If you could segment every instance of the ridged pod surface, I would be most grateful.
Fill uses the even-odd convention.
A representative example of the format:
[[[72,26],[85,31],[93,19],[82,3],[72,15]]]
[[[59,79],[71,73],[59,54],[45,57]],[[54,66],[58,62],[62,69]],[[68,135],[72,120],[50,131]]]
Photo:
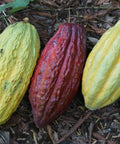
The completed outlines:
[[[73,24],[68,23],[64,24],[61,24],[57,32],[56,33],[49,41],[46,45],[38,61],[34,74],[32,78],[30,87],[29,92],[29,98],[32,106],[32,110],[35,122],[38,127],[41,128],[45,126],[57,118],[64,112],[71,102],[73,98],[76,94],[79,87],[80,82],[82,74],[83,67],[85,62],[86,52],[86,38],[85,31],[83,27],[77,24]]]
[[[20,22],[19,22],[8,26],[2,33],[0,36],[0,124],[2,124],[6,122],[14,111],[16,110],[24,95],[28,87],[30,80],[31,76],[32,76],[35,65],[36,65],[37,59],[39,57],[40,43],[39,37],[37,32],[34,26],[28,23]]]
[[[86,62],[84,69],[82,81],[82,91],[85,101],[85,103],[86,107],[92,110],[98,109],[113,103],[113,102],[119,98],[120,94],[120,21],[118,21],[117,24],[105,32],[93,49],[89,55]]]

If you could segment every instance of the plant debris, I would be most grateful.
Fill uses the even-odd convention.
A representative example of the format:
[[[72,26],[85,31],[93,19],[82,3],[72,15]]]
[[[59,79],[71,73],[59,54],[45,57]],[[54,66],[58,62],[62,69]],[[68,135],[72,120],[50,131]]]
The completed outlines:
[[[85,108],[83,98],[81,92],[80,93],[81,87],[78,93],[74,99],[65,113],[61,115],[58,119],[51,123],[45,128],[39,130],[35,125],[33,121],[32,113],[30,104],[28,98],[28,92],[27,92],[17,110],[11,117],[9,121],[3,125],[0,126],[0,142],[4,143],[15,144],[68,144],[66,143],[73,144],[120,144],[120,98],[113,104],[101,109],[91,112]],[[105,31],[115,24],[120,18],[120,0],[84,0],[86,1],[78,0],[41,0],[35,0],[32,2],[25,8],[21,10],[14,13],[10,14],[6,11],[0,13],[0,32],[2,32],[7,25],[7,23],[11,23],[25,19],[23,18],[28,18],[30,23],[34,25],[37,29],[41,40],[41,51],[43,50],[45,45],[48,41],[54,34],[58,28],[60,24],[68,22],[81,24],[86,28],[87,38],[87,55],[90,52],[96,43]],[[10,2],[13,0],[2,0],[0,4],[5,4],[6,2]]]

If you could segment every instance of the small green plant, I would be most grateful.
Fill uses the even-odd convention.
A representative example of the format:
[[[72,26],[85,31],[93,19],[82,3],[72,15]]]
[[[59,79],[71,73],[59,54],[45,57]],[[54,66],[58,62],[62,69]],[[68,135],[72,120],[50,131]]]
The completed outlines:
[[[4,11],[6,8],[12,8],[7,12],[9,13],[13,13],[22,9],[23,9],[28,6],[28,5],[31,1],[35,1],[33,0],[14,0],[13,2],[5,4],[5,5],[0,6],[0,12]]]

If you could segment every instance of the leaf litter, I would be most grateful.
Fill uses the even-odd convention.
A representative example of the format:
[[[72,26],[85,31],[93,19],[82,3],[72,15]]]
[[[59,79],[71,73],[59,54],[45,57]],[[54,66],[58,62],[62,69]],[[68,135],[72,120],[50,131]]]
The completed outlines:
[[[47,126],[47,127],[40,130],[34,125],[30,104],[28,100],[28,92],[24,97],[16,112],[12,116],[9,121],[5,124],[0,126],[0,141],[8,140],[10,144],[59,144],[57,143],[63,144],[67,143],[72,144],[120,144],[120,98],[113,104],[101,109],[91,112],[85,108],[83,98],[81,92],[79,91],[67,110],[56,120]],[[20,21],[27,17],[29,18],[29,22],[33,24],[37,29],[41,39],[41,44],[42,50],[48,41],[54,34],[58,28],[60,23],[67,22],[83,24],[86,29],[87,37],[87,53],[89,54],[93,47],[105,31],[115,24],[120,18],[120,4],[119,0],[87,0],[83,1],[73,0],[45,0],[47,1],[39,0],[35,0],[34,2],[30,3],[28,7],[10,15],[6,12],[6,16],[1,13],[0,22],[0,33],[7,26],[5,21],[3,18],[4,16],[7,21],[9,19],[11,22]],[[12,1],[2,1],[1,4]]]

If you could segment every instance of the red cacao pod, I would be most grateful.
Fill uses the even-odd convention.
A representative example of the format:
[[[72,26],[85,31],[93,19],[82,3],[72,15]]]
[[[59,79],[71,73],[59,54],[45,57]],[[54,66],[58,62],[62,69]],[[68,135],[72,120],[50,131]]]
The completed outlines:
[[[32,106],[32,110],[35,124],[40,128],[45,127],[46,125],[54,120],[60,116],[67,108],[76,94],[80,84],[83,68],[85,63],[86,53],[86,36],[84,28],[78,24],[73,24],[67,23],[65,24],[61,24],[58,30],[54,36],[49,40],[44,49],[38,61],[33,77],[32,76],[29,92],[29,99]]]

